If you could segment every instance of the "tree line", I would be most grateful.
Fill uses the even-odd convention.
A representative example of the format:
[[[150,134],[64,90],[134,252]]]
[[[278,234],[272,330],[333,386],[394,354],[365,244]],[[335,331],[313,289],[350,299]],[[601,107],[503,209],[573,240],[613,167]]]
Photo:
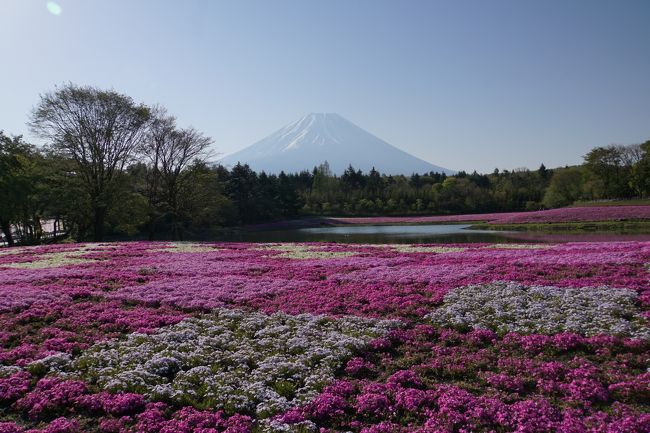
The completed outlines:
[[[650,196],[650,141],[638,145],[596,147],[587,154],[582,165],[548,170],[543,164],[536,170],[497,170],[489,174],[459,172],[452,176],[434,172],[399,176],[384,175],[373,169],[365,173],[351,166],[340,176],[334,175],[326,162],[313,169],[295,173],[257,173],[243,163],[230,168],[210,163],[212,139],[194,128],[179,126],[175,117],[163,107],[139,104],[126,95],[93,87],[67,84],[42,95],[28,120],[32,131],[48,144],[38,147],[0,131],[0,229],[9,245],[13,244],[15,235],[24,243],[43,242],[46,231],[54,237],[101,241],[108,237],[162,238],[178,240],[210,236],[223,227],[311,215],[376,215],[445,214],[531,210],[564,206],[580,200],[634,198]],[[44,220],[51,226],[47,231],[43,226]]]

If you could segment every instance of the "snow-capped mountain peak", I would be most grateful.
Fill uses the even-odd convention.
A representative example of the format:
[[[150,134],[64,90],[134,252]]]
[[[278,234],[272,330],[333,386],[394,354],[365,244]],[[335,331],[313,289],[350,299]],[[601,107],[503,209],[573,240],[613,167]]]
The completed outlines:
[[[269,173],[294,172],[309,170],[327,160],[333,173],[340,174],[350,165],[367,172],[373,167],[385,174],[400,174],[423,173],[431,171],[444,172],[451,175],[451,170],[436,166],[403,151],[374,136],[336,113],[311,113],[288,125],[249,147],[225,157],[220,162],[226,166],[233,165],[238,162],[247,163],[255,170]]]

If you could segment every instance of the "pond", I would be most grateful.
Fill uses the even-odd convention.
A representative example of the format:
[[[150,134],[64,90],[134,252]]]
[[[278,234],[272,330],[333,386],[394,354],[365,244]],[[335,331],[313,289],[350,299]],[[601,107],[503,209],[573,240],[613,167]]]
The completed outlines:
[[[603,232],[585,232],[547,233],[541,232],[476,230],[465,224],[430,224],[426,225],[349,225],[343,226],[235,232],[220,236],[217,240],[228,241],[255,242],[329,242],[352,243],[466,243],[542,242],[607,241],[632,240],[650,241],[650,234]]]

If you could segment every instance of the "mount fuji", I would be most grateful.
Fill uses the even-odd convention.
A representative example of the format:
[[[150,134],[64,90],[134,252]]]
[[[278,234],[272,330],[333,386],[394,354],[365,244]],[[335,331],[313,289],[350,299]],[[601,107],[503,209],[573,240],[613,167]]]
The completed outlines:
[[[312,113],[288,125],[267,137],[250,146],[221,159],[220,163],[226,166],[231,166],[239,162],[248,164],[253,170],[276,174],[282,171],[289,173],[310,170],[327,160],[333,174],[341,174],[350,164],[355,168],[367,172],[373,167],[382,174],[404,174],[438,172],[452,175],[454,171],[434,165],[397,148],[357,126],[336,113]]]

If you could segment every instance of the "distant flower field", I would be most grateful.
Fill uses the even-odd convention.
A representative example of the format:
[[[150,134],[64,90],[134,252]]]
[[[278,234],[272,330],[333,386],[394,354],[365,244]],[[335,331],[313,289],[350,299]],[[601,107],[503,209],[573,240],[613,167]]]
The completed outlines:
[[[650,205],[631,205],[629,206],[599,206],[564,208],[536,211],[457,215],[439,216],[405,217],[370,217],[348,218],[330,218],[329,221],[342,224],[391,224],[408,223],[417,224],[428,223],[485,222],[492,224],[552,223],[589,222],[633,220],[650,220]]]
[[[59,245],[0,249],[0,433],[63,433],[86,432],[119,433],[255,433],[268,432],[322,433],[563,432],[650,432],[650,242],[537,244],[369,245],[335,244],[133,243]]]

